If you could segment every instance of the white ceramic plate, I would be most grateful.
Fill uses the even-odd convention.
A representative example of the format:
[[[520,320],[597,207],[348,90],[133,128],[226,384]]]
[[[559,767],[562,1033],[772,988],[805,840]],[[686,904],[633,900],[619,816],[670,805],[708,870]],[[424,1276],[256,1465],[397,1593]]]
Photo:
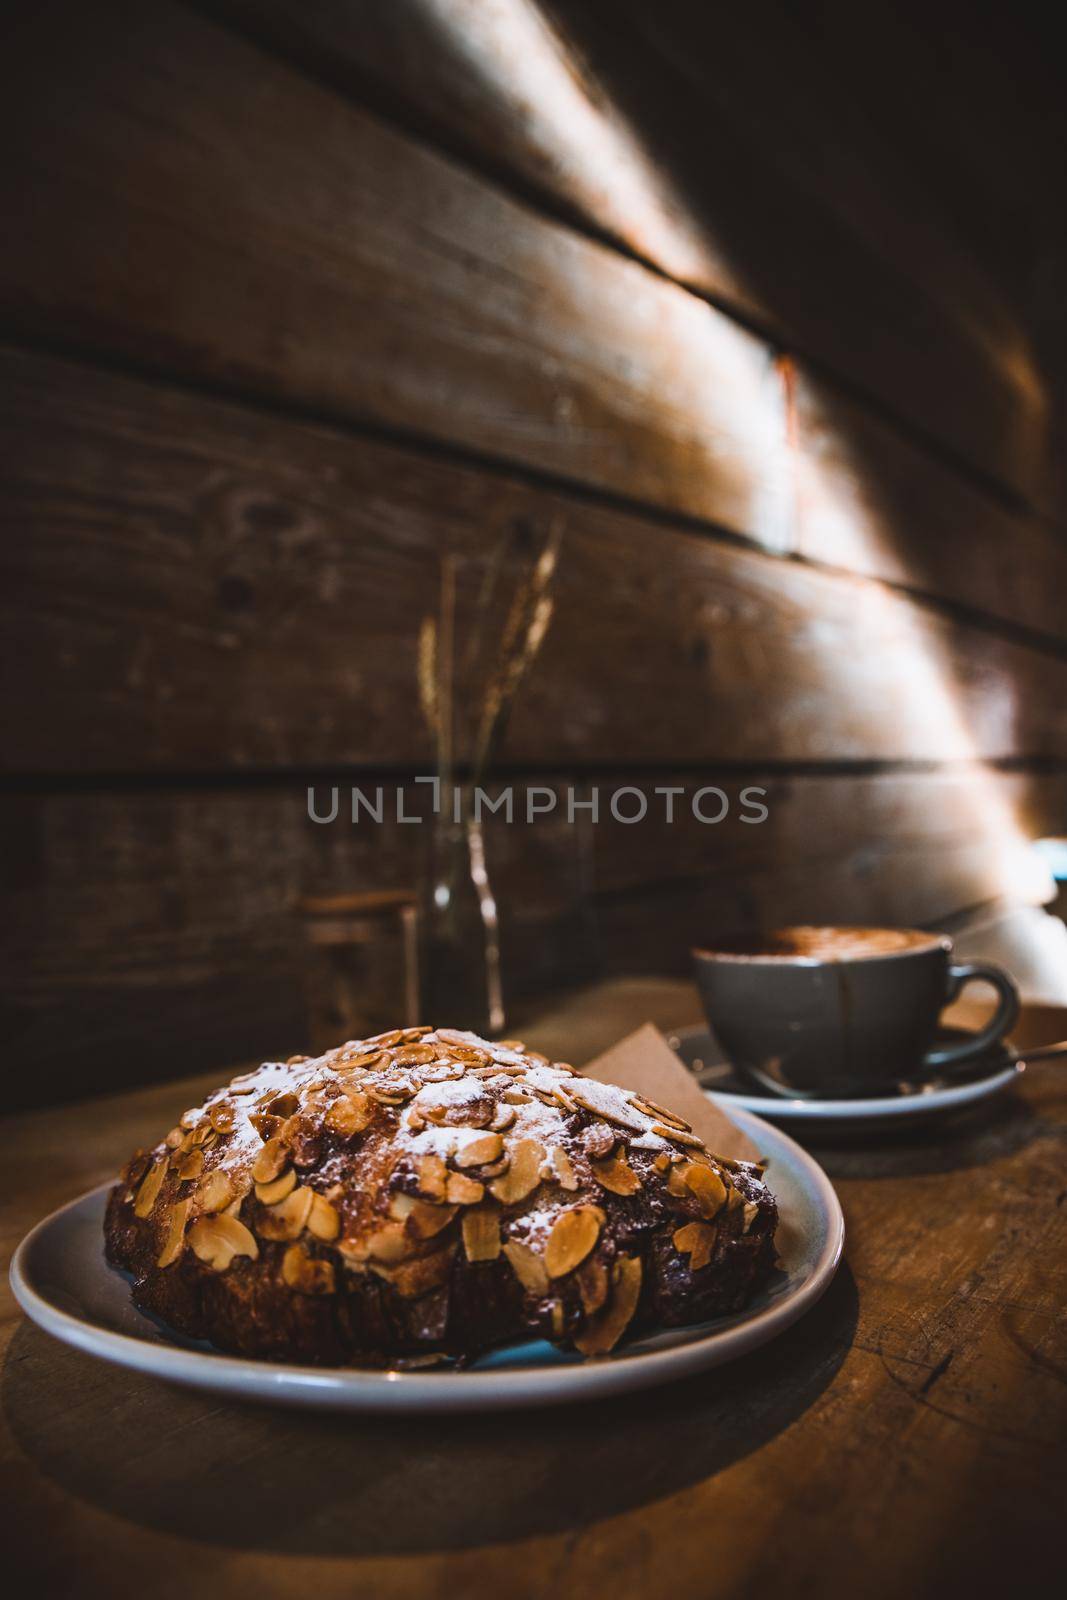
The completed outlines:
[[[1007,1046],[998,1046],[974,1066],[966,1077],[943,1075],[921,1086],[901,1085],[899,1093],[887,1097],[819,1100],[778,1097],[747,1088],[737,1077],[707,1027],[690,1027],[668,1035],[668,1042],[700,1079],[703,1086],[727,1107],[732,1118],[742,1109],[792,1125],[849,1125],[858,1128],[927,1120],[989,1099],[1019,1081],[1026,1067]]]
[[[109,1185],[104,1185],[47,1217],[20,1244],[10,1268],[14,1291],[25,1312],[49,1333],[91,1355],[171,1381],[238,1398],[348,1411],[462,1412],[567,1402],[631,1391],[680,1378],[744,1355],[786,1329],[819,1299],[834,1276],[843,1248],[844,1224],[840,1206],[829,1180],[811,1157],[782,1132],[744,1111],[730,1112],[769,1162],[767,1179],[780,1204],[779,1267],[744,1312],[698,1326],[657,1333],[625,1346],[609,1357],[587,1362],[537,1340],[495,1351],[466,1370],[405,1371],[299,1367],[235,1358],[175,1335],[133,1307],[127,1278],[107,1265],[103,1253],[102,1222]]]

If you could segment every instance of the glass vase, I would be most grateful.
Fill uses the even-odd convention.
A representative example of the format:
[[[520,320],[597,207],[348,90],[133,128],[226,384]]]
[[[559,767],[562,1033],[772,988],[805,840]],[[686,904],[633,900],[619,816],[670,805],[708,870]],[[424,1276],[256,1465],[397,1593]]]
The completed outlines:
[[[421,964],[424,1023],[468,1029],[485,1036],[500,1035],[505,1026],[501,971],[498,908],[488,875],[482,822],[470,814],[467,794],[462,794],[459,819],[453,812],[433,817],[430,856],[422,908],[423,954]]]

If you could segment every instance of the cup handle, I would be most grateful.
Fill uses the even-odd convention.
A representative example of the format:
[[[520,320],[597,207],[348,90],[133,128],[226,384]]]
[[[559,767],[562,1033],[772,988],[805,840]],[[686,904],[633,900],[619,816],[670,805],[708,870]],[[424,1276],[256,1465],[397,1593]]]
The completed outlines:
[[[970,981],[982,981],[992,985],[999,993],[1000,1003],[994,1016],[982,1030],[959,1043],[927,1052],[923,1060],[927,1067],[940,1067],[972,1060],[1000,1041],[1014,1025],[1019,1015],[1020,1004],[1018,991],[1014,982],[1007,972],[992,963],[973,962],[950,965],[948,973],[948,989],[944,1004],[950,1005]]]

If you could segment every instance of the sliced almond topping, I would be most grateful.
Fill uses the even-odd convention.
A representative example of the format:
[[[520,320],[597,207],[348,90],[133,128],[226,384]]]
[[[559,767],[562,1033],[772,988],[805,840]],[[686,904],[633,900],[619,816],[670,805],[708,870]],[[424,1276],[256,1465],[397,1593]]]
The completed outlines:
[[[525,1049],[524,1043],[520,1040],[514,1039],[497,1040],[496,1049],[503,1051],[510,1051],[518,1053],[523,1053]]]
[[[430,1203],[422,1200],[414,1199],[409,1215],[411,1228],[420,1239],[426,1239],[434,1237],[448,1226],[461,1208],[455,1204]]]
[[[691,1124],[677,1114],[644,1096],[635,1096],[633,1104],[649,1115],[660,1119],[665,1123],[673,1127],[692,1132]]]
[[[180,1126],[170,1130],[166,1136],[164,1142],[165,1146],[171,1150],[176,1150],[181,1146],[184,1140],[184,1132]]]
[[[529,1103],[533,1097],[523,1088],[516,1085],[504,1091],[503,1099],[507,1104],[516,1105]]]
[[[639,1301],[642,1277],[642,1266],[639,1258],[619,1258],[613,1268],[610,1298],[602,1310],[590,1317],[584,1329],[574,1340],[575,1347],[584,1355],[604,1354],[613,1349],[631,1322]]]
[[[314,1192],[306,1224],[309,1232],[318,1239],[329,1242],[337,1238],[340,1231],[340,1216],[335,1207],[320,1194]]]
[[[262,1108],[285,1120],[293,1115],[300,1109],[300,1100],[298,1095],[291,1091],[271,1094]]]
[[[599,1310],[606,1300],[610,1281],[607,1267],[603,1261],[597,1257],[591,1255],[578,1269],[575,1276],[583,1309],[588,1316]]]
[[[546,1160],[542,1168],[542,1176],[555,1181],[568,1191],[576,1191],[579,1185],[578,1179],[569,1155],[564,1146],[556,1145],[550,1148]]]
[[[151,1164],[151,1157],[145,1152],[139,1151],[128,1163],[122,1175],[125,1182],[132,1188],[138,1185]],[[135,1195],[131,1194],[126,1197],[127,1203],[134,1199]]]
[[[403,1042],[408,1043],[418,1041],[434,1031],[432,1025],[426,1024],[424,1025],[410,1025],[404,1028],[402,1032]]]
[[[324,1119],[326,1127],[344,1137],[349,1137],[366,1129],[373,1117],[373,1108],[368,1096],[357,1090],[350,1090],[332,1101]]]
[[[480,1182],[469,1178],[462,1173],[452,1172],[447,1176],[445,1195],[449,1202],[464,1205],[476,1204],[484,1198],[485,1186]]]
[[[254,1260],[258,1258],[258,1247],[255,1239],[247,1227],[236,1218],[224,1214],[200,1216],[188,1230],[187,1239],[196,1256],[218,1271],[225,1271],[236,1256],[246,1256]]]
[[[184,1112],[179,1120],[179,1124],[183,1129],[192,1130],[197,1124],[201,1116],[201,1112],[199,1108],[190,1108]]]
[[[256,1198],[266,1205],[273,1205],[281,1201],[295,1188],[297,1179],[295,1169],[290,1167],[279,1176],[269,1183],[256,1183],[255,1188]]]
[[[650,1131],[677,1144],[689,1147],[703,1149],[705,1142],[696,1135],[681,1128],[670,1126],[661,1122],[654,1122]]]
[[[540,1183],[540,1169],[545,1156],[544,1146],[537,1140],[528,1138],[518,1140],[509,1145],[510,1165],[508,1171],[491,1183],[491,1192],[496,1199],[505,1204],[513,1204],[524,1200]]]
[[[166,1268],[178,1258],[184,1246],[185,1227],[188,1220],[191,1203],[189,1199],[178,1202],[172,1207],[169,1218],[168,1230],[162,1250],[156,1262],[158,1268]]]
[[[755,1202],[748,1202],[744,1204],[743,1213],[743,1223],[742,1232],[747,1233],[759,1213],[760,1208]]]
[[[385,1032],[365,1041],[366,1047],[376,1046],[383,1050],[394,1047],[402,1041],[404,1031],[396,1029]]]
[[[178,1166],[178,1176],[181,1181],[195,1180],[203,1174],[204,1166],[204,1156],[201,1148],[194,1148],[183,1155]]]
[[[685,1180],[685,1175],[689,1164],[684,1162],[675,1166],[672,1161],[667,1179],[667,1189],[671,1195],[681,1198],[690,1198],[690,1193]]]
[[[717,1228],[705,1222],[691,1222],[673,1232],[672,1241],[677,1250],[690,1256],[690,1270],[695,1272],[701,1269],[710,1261],[717,1235]]]
[[[665,1152],[661,1152],[654,1157],[653,1166],[660,1173],[667,1171],[671,1164],[669,1155]]]
[[[480,1168],[480,1176],[482,1180],[487,1182],[500,1176],[507,1171],[510,1165],[510,1157],[506,1150],[498,1160]]]
[[[253,1259],[258,1258],[258,1245],[250,1230],[238,1219],[229,1215],[223,1214],[212,1218],[199,1220],[210,1220],[218,1229],[222,1238],[228,1242],[233,1254],[248,1256]]]
[[[448,1170],[443,1158],[436,1154],[429,1154],[421,1157],[418,1164],[418,1186],[420,1193],[432,1200],[444,1200],[448,1175]]]
[[[290,1240],[298,1238],[305,1226],[314,1200],[314,1191],[305,1185],[293,1189],[281,1202],[265,1209],[256,1224],[258,1232],[265,1238],[273,1240]]]
[[[198,1211],[208,1214],[219,1212],[231,1203],[235,1195],[234,1187],[228,1174],[220,1169],[215,1169],[202,1179],[197,1188],[195,1196]]]
[[[480,1047],[465,1043],[455,1043],[450,1046],[451,1054],[460,1061],[474,1065],[488,1065],[491,1060],[490,1054]]]
[[[592,1171],[598,1182],[606,1189],[621,1196],[629,1196],[639,1191],[642,1187],[642,1182],[637,1172],[629,1165],[625,1150],[621,1150],[609,1160],[591,1162]]]
[[[452,1243],[444,1248],[433,1253],[391,1267],[372,1264],[371,1270],[377,1275],[387,1280],[403,1299],[414,1299],[442,1286],[447,1281],[455,1248]]]
[[[335,1072],[342,1075],[364,1070],[385,1063],[386,1059],[385,1052],[379,1049],[362,1052],[354,1056],[338,1058],[334,1065]]]
[[[234,1106],[224,1099],[208,1108],[208,1119],[216,1132],[224,1134],[232,1131],[236,1121],[236,1110]]]
[[[495,1113],[490,1124],[493,1131],[504,1132],[514,1124],[517,1114],[514,1107],[502,1102],[497,1105]]]
[[[278,1133],[282,1125],[282,1119],[268,1112],[258,1111],[250,1115],[249,1121],[265,1142]]]
[[[604,1219],[604,1213],[597,1206],[583,1205],[566,1210],[559,1216],[549,1235],[543,1260],[549,1277],[556,1278],[572,1271],[587,1257],[596,1245]]]
[[[503,1140],[498,1132],[490,1132],[467,1142],[460,1147],[454,1158],[456,1166],[466,1169],[497,1161],[503,1152]]]
[[[728,1210],[732,1211],[744,1206],[746,1202],[743,1194],[731,1183],[727,1183],[726,1187],[727,1191],[727,1204]]]
[[[713,1168],[692,1162],[683,1170],[686,1185],[699,1201],[702,1213],[705,1217],[712,1218],[717,1214],[726,1199],[726,1187],[721,1177]]]
[[[312,1258],[301,1244],[293,1244],[285,1252],[282,1259],[282,1277],[287,1286],[302,1294],[319,1295],[334,1293],[335,1288],[335,1276],[332,1262]]]
[[[560,1085],[556,1085],[553,1092],[556,1101],[563,1109],[569,1113],[575,1113],[578,1109],[578,1104],[564,1088]]]
[[[365,1242],[366,1253],[375,1259],[387,1263],[399,1262],[411,1254],[413,1246],[402,1223],[394,1222],[384,1225],[369,1236]]]
[[[412,1043],[405,1046],[397,1052],[393,1059],[395,1065],[399,1067],[428,1064],[435,1061],[437,1053],[433,1046],[419,1043]]]
[[[380,1104],[394,1108],[406,1103],[412,1096],[415,1091],[406,1085],[386,1086],[375,1085],[366,1090],[370,1099]]]
[[[134,1206],[134,1214],[140,1218],[147,1218],[152,1211],[159,1193],[167,1167],[167,1159],[161,1158],[152,1165],[143,1179],[138,1190]]]
[[[568,1085],[569,1093],[580,1106],[599,1118],[642,1134],[646,1128],[646,1120],[634,1109],[626,1092],[615,1086],[602,1083],[595,1080],[577,1078]]]
[[[524,1289],[533,1294],[540,1296],[547,1294],[550,1282],[543,1258],[528,1246],[517,1241],[510,1241],[503,1246],[503,1251]]]
[[[289,1150],[279,1136],[270,1137],[257,1155],[251,1169],[252,1178],[258,1183],[268,1183],[279,1177],[289,1162]]]
[[[494,1206],[487,1204],[464,1212],[462,1226],[464,1248],[467,1259],[472,1262],[496,1261],[501,1252],[499,1213]]]

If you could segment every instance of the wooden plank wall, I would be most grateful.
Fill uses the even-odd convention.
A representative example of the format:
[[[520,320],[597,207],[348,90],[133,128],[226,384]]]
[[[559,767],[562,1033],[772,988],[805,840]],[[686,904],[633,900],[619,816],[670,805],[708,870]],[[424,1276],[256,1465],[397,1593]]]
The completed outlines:
[[[923,168],[835,93],[797,98],[791,11],[746,20],[717,18],[711,51],[706,8],[456,0],[170,3],[44,1],[11,25],[1,201],[10,227],[0,263],[4,774],[8,1037],[74,1093],[303,1042],[294,904],[301,893],[411,884],[419,874],[419,829],[317,827],[306,819],[307,783],[409,782],[431,759],[415,693],[418,623],[435,605],[442,552],[460,562],[459,627],[466,627],[479,573],[501,533],[564,529],[553,628],[509,729],[502,771],[519,785],[681,786],[680,823],[491,826],[489,854],[503,913],[508,990],[520,997],[609,970],[681,969],[693,938],[774,916],[934,923],[986,901],[1039,896],[1024,841],[1064,826],[1067,737],[1067,559],[1050,459],[1056,434],[1025,308],[925,191]],[[713,783],[767,788],[767,823],[700,826],[685,809],[692,790]],[[868,158],[846,171],[844,145]]]

